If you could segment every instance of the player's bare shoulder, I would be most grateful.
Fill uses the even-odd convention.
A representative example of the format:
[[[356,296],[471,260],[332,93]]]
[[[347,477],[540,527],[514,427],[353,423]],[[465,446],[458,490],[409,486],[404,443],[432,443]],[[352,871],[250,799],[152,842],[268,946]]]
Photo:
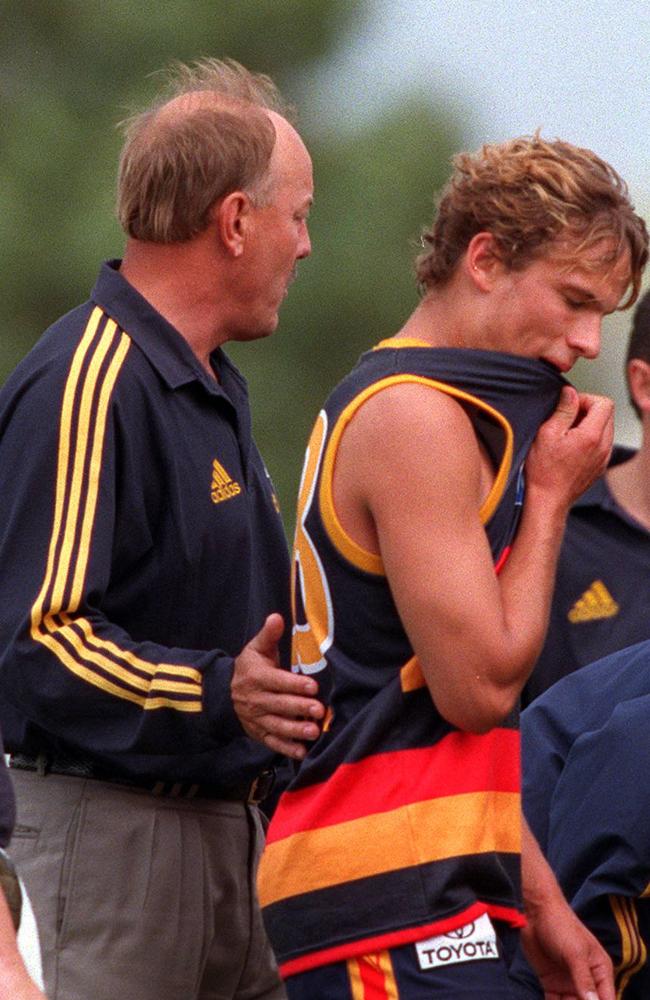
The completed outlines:
[[[407,462],[412,454],[422,459],[446,453],[452,447],[454,451],[468,451],[468,457],[477,454],[477,444],[471,420],[462,402],[458,398],[422,379],[413,378],[388,386],[371,396],[358,410],[343,435],[342,450],[353,453],[357,459],[365,452],[375,456],[396,452]]]
[[[421,381],[410,380],[388,386],[372,396],[361,406],[346,429],[341,442],[338,461],[343,469],[349,461],[357,470],[355,478],[383,469],[384,474],[412,475],[414,466],[424,463],[446,468],[449,462],[476,466],[479,456],[478,446],[471,419],[461,401],[445,392]]]
[[[382,389],[363,403],[345,429],[338,450],[333,482],[335,506],[339,515],[360,543],[363,535],[367,544],[370,540],[367,531],[359,531],[359,521],[373,521],[387,508],[395,512],[409,510],[412,517],[420,504],[444,506],[449,498],[462,494],[473,508],[480,502],[482,468],[480,452],[470,417],[459,400],[423,381],[407,380]]]

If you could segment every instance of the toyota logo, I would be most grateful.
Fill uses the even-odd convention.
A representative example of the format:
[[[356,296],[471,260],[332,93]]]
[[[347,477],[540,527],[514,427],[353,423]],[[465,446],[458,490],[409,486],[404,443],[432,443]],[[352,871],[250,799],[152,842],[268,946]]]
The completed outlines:
[[[473,922],[449,932],[447,932],[445,936],[457,939],[463,939],[469,937],[474,932],[475,926]]]

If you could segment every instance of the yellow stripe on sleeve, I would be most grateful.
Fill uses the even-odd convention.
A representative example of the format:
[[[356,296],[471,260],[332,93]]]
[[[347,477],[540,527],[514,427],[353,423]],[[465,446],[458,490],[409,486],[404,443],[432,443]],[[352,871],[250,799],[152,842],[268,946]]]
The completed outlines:
[[[69,611],[73,613],[78,609],[81,600],[90,549],[90,540],[96,509],[108,407],[117,376],[128,351],[130,343],[126,335],[122,333],[117,349],[109,367],[101,388],[92,443],[86,500],[81,532],[69,606]]]
[[[630,980],[645,964],[647,960],[647,949],[639,930],[638,917],[634,900],[622,896],[610,895],[609,900],[619,931],[621,943],[621,960],[615,969],[615,983],[617,1000],[622,1000]]]
[[[50,587],[54,571],[56,551],[60,535],[66,493],[67,473],[69,460],[71,425],[71,413],[81,368],[90,344],[96,333],[102,313],[99,308],[94,308],[83,336],[74,355],[65,387],[62,406],[57,462],[55,500],[53,526],[48,553],[45,576],[41,589],[32,608],[32,635],[36,638],[35,631],[43,616],[43,611],[46,595]]]
[[[200,687],[202,683],[201,672],[191,666],[164,664],[154,664],[139,657],[129,651],[123,650],[110,640],[103,640],[96,636],[89,621],[85,618],[75,618],[74,622],[83,632],[86,638],[88,646],[105,651],[115,656],[120,657],[131,666],[152,676],[159,670],[170,672],[177,677],[194,683]],[[69,623],[73,620],[61,615],[63,623]]]
[[[74,616],[82,601],[96,513],[109,405],[116,381],[130,347],[130,338],[109,319],[100,334],[101,309],[95,307],[73,358],[63,394],[57,462],[54,513],[44,581],[31,611],[31,634],[34,639],[49,648],[70,671],[96,687],[148,709],[168,707],[187,712],[201,712],[202,679],[200,671],[184,665],[149,662],[107,640],[97,638],[89,619]],[[105,362],[112,348],[114,353],[106,367]],[[171,675],[159,678],[159,672]]]
[[[112,343],[116,325],[113,321],[109,321],[94,352],[84,381],[79,408],[78,428],[76,433],[71,483],[69,493],[68,511],[66,517],[61,548],[50,606],[51,611],[55,614],[62,609],[65,590],[69,576],[70,566],[73,556],[73,546],[75,553],[79,552],[79,546],[74,546],[74,542],[79,520],[79,509],[82,502],[82,491],[86,485],[84,475],[84,469],[88,444],[94,394],[100,368]],[[72,415],[70,411],[67,422],[69,433]],[[87,559],[87,553],[80,552],[82,559]]]

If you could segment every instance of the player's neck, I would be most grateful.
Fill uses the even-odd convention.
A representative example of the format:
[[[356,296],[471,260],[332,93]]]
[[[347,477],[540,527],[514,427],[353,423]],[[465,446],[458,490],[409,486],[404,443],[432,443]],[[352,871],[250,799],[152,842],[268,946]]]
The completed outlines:
[[[439,291],[429,292],[421,301],[397,335],[401,339],[412,339],[438,347],[480,347],[481,336],[471,310],[463,307],[464,298],[455,294],[451,289],[446,288]]]
[[[646,444],[630,459],[608,469],[606,476],[608,485],[617,502],[650,532],[650,439]]]

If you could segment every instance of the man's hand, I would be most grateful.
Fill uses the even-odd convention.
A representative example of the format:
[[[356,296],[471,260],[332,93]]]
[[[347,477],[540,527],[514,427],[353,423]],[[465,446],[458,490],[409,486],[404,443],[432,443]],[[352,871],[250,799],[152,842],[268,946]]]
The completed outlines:
[[[522,946],[545,991],[545,1000],[616,1000],[611,960],[600,944],[574,914],[564,896],[526,821],[522,817],[522,877],[525,906],[528,925],[522,932]]]
[[[304,742],[316,739],[321,731],[316,721],[324,716],[324,706],[315,697],[319,688],[313,679],[281,669],[279,665],[278,644],[284,628],[282,615],[275,613],[268,617],[260,631],[244,648],[235,661],[231,690],[234,708],[244,729],[249,736],[261,742],[269,749],[297,760],[303,759],[306,753]]]
[[[556,411],[540,428],[526,462],[527,488],[537,487],[555,493],[568,507],[606,469],[613,442],[613,402],[605,397],[578,393],[573,387],[564,386]]]
[[[553,907],[548,906],[538,912],[522,932],[522,943],[526,956],[536,973],[544,990],[545,1000],[615,1000],[612,965],[610,958],[597,940],[578,919],[565,901],[558,899],[558,905]]]

